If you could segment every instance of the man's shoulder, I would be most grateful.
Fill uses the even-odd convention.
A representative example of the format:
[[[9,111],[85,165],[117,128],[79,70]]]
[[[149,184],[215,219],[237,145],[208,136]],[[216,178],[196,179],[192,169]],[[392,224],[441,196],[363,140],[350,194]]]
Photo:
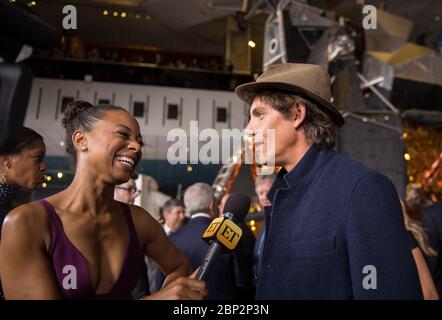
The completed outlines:
[[[345,155],[337,153],[335,153],[331,160],[329,164],[330,165],[339,170],[350,172],[353,172],[361,176],[371,172],[376,172],[363,164],[352,159]]]
[[[196,236],[201,237],[203,233],[199,234],[198,232],[202,232],[208,227],[210,223],[210,219],[191,219],[188,223],[178,230],[170,234],[169,238],[172,240],[180,239],[188,237],[194,237]]]
[[[345,156],[340,154],[335,153],[319,171],[318,181],[324,186],[338,192],[340,191],[346,194],[352,194],[354,190],[358,189],[370,191],[375,189],[382,190],[389,194],[397,191],[393,183],[388,177],[383,174]]]
[[[332,155],[322,168],[320,171],[322,176],[335,180],[338,178],[341,183],[343,182],[351,184],[351,182],[356,183],[365,176],[376,175],[374,176],[381,175],[380,173],[356,161],[351,159],[345,155],[339,154],[333,151]]]

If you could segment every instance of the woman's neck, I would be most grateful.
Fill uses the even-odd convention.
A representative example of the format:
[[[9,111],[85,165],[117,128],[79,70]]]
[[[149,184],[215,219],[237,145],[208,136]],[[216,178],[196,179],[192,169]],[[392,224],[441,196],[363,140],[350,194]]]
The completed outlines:
[[[72,183],[61,194],[60,202],[63,202],[62,207],[67,210],[74,212],[88,212],[94,214],[109,212],[114,203],[113,199],[114,195],[114,187],[116,186],[104,182],[103,180],[96,176],[87,174],[86,171],[77,170],[77,172]]]

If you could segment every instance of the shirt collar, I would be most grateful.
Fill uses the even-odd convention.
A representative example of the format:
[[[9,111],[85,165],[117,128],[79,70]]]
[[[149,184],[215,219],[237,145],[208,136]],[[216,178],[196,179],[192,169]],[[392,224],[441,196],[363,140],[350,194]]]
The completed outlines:
[[[268,199],[273,203],[275,194],[278,189],[291,189],[297,187],[301,187],[310,181],[319,167],[327,158],[326,156],[329,149],[323,146],[312,145],[304,155],[297,165],[288,173],[283,167],[279,172],[276,179],[267,195]]]
[[[211,219],[213,218],[208,214],[206,213],[196,213],[197,214],[193,214],[191,217],[191,219],[202,217],[205,217]]]
[[[167,224],[164,224],[163,226],[164,232],[165,230],[166,235],[170,235],[173,231],[172,229],[167,226]]]

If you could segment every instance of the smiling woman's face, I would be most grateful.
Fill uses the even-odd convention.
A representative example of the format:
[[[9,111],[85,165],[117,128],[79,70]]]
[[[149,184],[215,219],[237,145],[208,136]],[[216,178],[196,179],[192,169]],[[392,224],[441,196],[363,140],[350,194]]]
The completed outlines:
[[[96,177],[107,183],[114,184],[120,184],[129,180],[133,174],[142,156],[142,138],[140,132],[139,124],[132,115],[122,110],[110,110],[105,112],[103,118],[95,122],[91,131],[84,134],[84,141],[87,147],[87,151],[78,158],[78,165],[83,168],[85,164],[89,170],[93,170],[97,173]],[[81,138],[78,143],[81,145],[83,140]]]
[[[6,177],[8,183],[14,184],[26,190],[31,191],[35,190],[38,185],[44,181],[44,174],[47,168],[44,162],[44,159],[46,151],[45,145],[42,140],[35,140],[29,147],[25,148],[18,154],[9,156],[7,176]]]

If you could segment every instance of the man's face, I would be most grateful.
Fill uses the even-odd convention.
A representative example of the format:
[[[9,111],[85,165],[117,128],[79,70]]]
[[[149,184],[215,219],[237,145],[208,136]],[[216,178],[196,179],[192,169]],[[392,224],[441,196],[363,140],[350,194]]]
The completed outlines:
[[[139,194],[139,192],[136,187],[135,181],[133,179],[129,179],[129,181],[125,183],[115,186],[114,197],[114,199],[124,203],[131,204],[133,204],[135,199]]]
[[[180,206],[176,206],[170,211],[166,211],[164,212],[164,216],[165,224],[173,231],[175,231],[182,227],[184,223],[185,217],[185,211],[184,207]]]
[[[272,165],[273,159],[275,165],[283,166],[288,161],[290,161],[291,149],[296,144],[296,131],[292,120],[286,119],[283,115],[258,97],[252,103],[250,111],[250,120],[246,129],[246,133],[254,138],[256,157],[263,160],[259,163]],[[274,142],[271,140],[274,136]]]
[[[262,181],[255,187],[255,191],[258,197],[259,203],[261,207],[268,206],[272,205],[271,204],[267,197],[267,193],[268,193],[272,185],[272,181],[268,179],[266,179]]]

